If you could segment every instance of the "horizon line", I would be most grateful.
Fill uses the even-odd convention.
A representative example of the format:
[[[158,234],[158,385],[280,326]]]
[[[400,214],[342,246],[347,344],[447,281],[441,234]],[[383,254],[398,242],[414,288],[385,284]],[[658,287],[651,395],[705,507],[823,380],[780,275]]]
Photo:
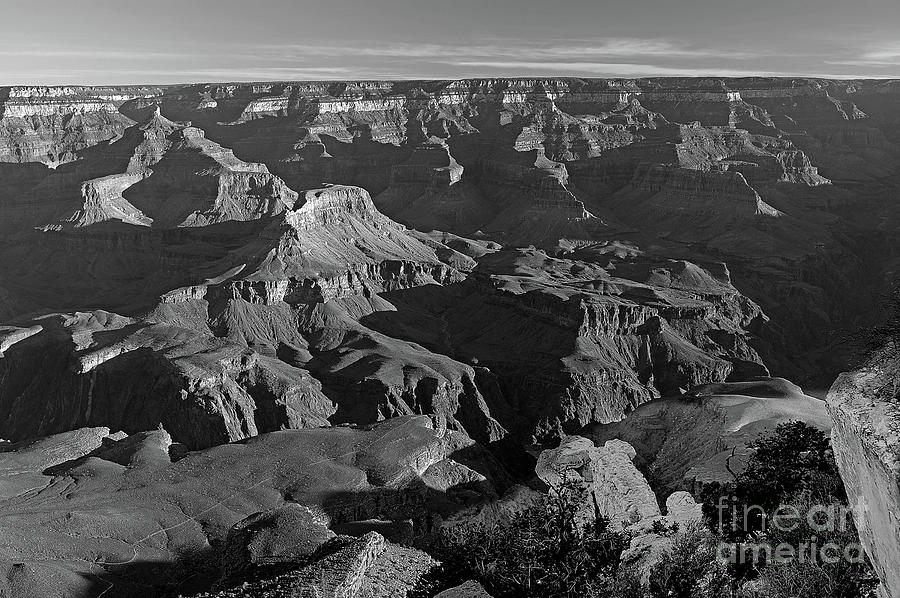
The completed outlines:
[[[382,82],[448,82],[504,79],[509,80],[596,80],[619,81],[666,80],[686,79],[693,80],[715,79],[732,80],[772,79],[777,80],[804,80],[847,82],[877,82],[900,81],[900,76],[844,76],[809,74],[771,74],[761,73],[757,75],[687,74],[681,75],[671,74],[661,75],[645,75],[632,77],[619,75],[613,76],[593,75],[589,76],[567,75],[504,75],[449,77],[398,77],[388,76],[376,78],[369,77],[273,79],[198,80],[167,83],[47,83],[43,82],[10,84],[0,83],[0,88],[48,87],[68,87],[91,88],[118,87],[172,87],[196,85],[307,83]]]

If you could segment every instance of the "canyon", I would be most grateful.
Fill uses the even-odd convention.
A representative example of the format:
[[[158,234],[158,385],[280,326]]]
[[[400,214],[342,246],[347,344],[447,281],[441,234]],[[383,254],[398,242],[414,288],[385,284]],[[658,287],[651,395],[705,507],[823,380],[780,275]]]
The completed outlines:
[[[888,382],[890,355],[873,366],[866,332],[888,318],[900,242],[900,81],[759,78],[503,79],[234,83],[161,86],[0,88],[0,481],[0,526],[12,537],[41,537],[33,549],[18,540],[0,545],[1,596],[142,595],[156,571],[180,579],[178,568],[221,557],[232,527],[260,512],[302,518],[315,539],[353,529],[384,533],[341,545],[328,559],[356,559],[370,569],[387,557],[425,563],[389,541],[399,521],[418,539],[479,504],[484,517],[501,496],[534,493],[534,454],[566,438],[592,456],[647,476],[659,501],[725,475],[726,447],[740,451],[778,423],[798,418],[830,431],[848,491],[876,505],[860,534],[889,595],[897,595],[900,542],[882,530],[897,528],[896,387]],[[201,593],[215,580],[209,573],[177,590]],[[673,465],[682,438],[704,437]],[[312,510],[303,516],[276,511],[293,502]],[[616,438],[633,445],[625,459]],[[664,516],[656,503],[639,512]],[[837,379],[826,404],[818,397]]]

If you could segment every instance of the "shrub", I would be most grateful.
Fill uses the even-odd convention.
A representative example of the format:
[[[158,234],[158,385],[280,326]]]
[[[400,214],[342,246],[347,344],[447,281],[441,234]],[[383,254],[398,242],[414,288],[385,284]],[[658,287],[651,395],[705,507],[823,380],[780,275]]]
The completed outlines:
[[[616,575],[611,588],[607,590],[603,590],[596,592],[592,598],[646,598],[646,593],[639,570],[633,566],[622,566],[617,570]]]
[[[651,570],[649,578],[649,590],[651,598],[725,598],[733,594],[733,580],[729,575],[724,564],[717,559],[718,539],[714,534],[700,524],[693,524],[675,537],[672,548],[664,552]]]
[[[790,562],[783,564],[766,566],[763,570],[753,598],[874,598],[876,594],[875,589],[877,582],[863,586],[856,580],[844,576],[838,571],[831,571],[817,563]]]
[[[589,498],[583,487],[572,482],[553,489],[543,500],[506,521],[488,528],[461,528],[449,534],[437,549],[438,557],[443,561],[445,574],[450,581],[477,579],[495,598],[581,598],[592,595],[613,596],[617,590],[616,578],[620,556],[628,541],[623,534],[610,531],[604,518],[589,524],[575,520],[578,507]],[[633,584],[623,581],[621,591],[628,591]]]
[[[766,598],[817,598],[823,596],[834,598],[865,598],[874,595],[879,580],[864,557],[858,562],[843,557],[849,548],[851,555],[862,557],[857,531],[853,520],[842,504],[835,502],[823,504],[809,492],[797,497],[787,505],[794,512],[803,514],[788,525],[770,526],[763,537],[764,541],[773,546],[781,544],[796,547],[806,545],[804,557],[784,562],[773,560],[764,564],[760,571],[760,586]],[[837,554],[842,557],[833,562],[828,561]],[[806,515],[811,513],[812,522]]]
[[[757,440],[749,445],[754,451],[744,471],[738,474],[733,482],[722,484],[709,484],[702,493],[705,514],[711,526],[720,531],[729,541],[742,542],[764,530],[766,522],[780,505],[788,502],[798,494],[807,493],[824,502],[844,502],[846,497],[829,444],[828,437],[820,430],[800,421],[792,421],[778,425],[772,433]],[[732,519],[736,512],[740,520]]]
[[[665,520],[657,519],[652,522],[651,532],[660,536],[670,536],[676,534],[679,530],[679,526],[678,522],[675,522],[670,525],[666,525]]]
[[[754,452],[746,468],[733,482],[708,488],[704,493],[704,511],[713,530],[719,532],[724,540],[735,543],[737,552],[743,551],[744,558],[731,565],[730,572],[739,581],[756,579],[752,596],[760,598],[802,598],[820,596],[843,598],[871,596],[877,580],[868,561],[852,562],[843,557],[832,563],[822,558],[821,547],[832,543],[842,555],[846,548],[858,547],[858,535],[846,504],[846,496],[827,437],[823,432],[802,422],[794,421],[777,426],[773,432],[751,444]],[[783,560],[767,559],[766,551],[756,552],[742,549],[753,546],[790,546],[796,553],[792,558]],[[812,513],[814,517],[825,517],[821,510],[842,515],[827,526],[814,525],[806,518]],[[789,518],[774,526],[776,514],[788,514]]]

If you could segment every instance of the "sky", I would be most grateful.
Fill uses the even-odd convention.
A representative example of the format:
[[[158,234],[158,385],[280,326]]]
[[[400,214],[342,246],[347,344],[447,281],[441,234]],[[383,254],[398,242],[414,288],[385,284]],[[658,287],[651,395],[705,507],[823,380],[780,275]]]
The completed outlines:
[[[782,75],[845,78],[900,78],[900,0],[216,0],[3,0],[0,15],[0,85],[113,84],[161,84],[195,82],[348,79],[426,79],[552,76],[598,77]]]

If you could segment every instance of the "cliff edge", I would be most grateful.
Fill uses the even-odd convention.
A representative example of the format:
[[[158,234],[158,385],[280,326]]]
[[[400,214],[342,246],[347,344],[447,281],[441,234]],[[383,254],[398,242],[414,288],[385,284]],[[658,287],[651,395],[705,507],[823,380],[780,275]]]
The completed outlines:
[[[900,353],[892,346],[883,350],[862,368],[841,375],[830,389],[827,399],[827,408],[834,421],[832,442],[838,466],[848,494],[849,503],[855,506],[855,516],[861,541],[883,583],[883,596],[900,596],[900,369]]]

